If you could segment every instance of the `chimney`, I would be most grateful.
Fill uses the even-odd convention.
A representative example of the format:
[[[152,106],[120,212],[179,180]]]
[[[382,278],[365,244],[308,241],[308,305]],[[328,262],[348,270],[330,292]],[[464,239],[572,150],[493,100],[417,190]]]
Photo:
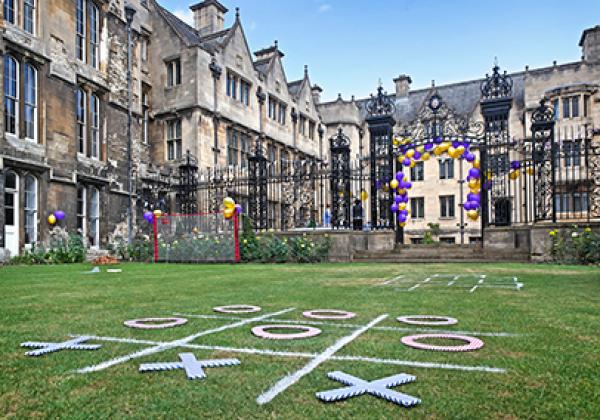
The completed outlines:
[[[596,27],[586,29],[583,33],[578,46],[582,47],[582,57],[583,61],[592,62],[596,62],[600,61],[600,25],[594,26]]]
[[[321,99],[322,88],[316,84],[314,84],[311,89],[311,90],[313,101],[315,104],[319,104]]]
[[[194,16],[194,26],[201,36],[209,35],[223,30],[224,26],[224,14],[229,10],[216,0],[205,0],[190,7]]]
[[[410,76],[403,74],[392,80],[395,82],[396,94],[397,98],[403,97],[407,97],[409,93],[412,80]]]
[[[277,53],[280,57],[284,57],[284,53],[280,51],[278,46],[278,42],[279,41],[275,40],[273,45],[269,47],[253,52],[256,57],[257,61],[268,59],[269,59]]]

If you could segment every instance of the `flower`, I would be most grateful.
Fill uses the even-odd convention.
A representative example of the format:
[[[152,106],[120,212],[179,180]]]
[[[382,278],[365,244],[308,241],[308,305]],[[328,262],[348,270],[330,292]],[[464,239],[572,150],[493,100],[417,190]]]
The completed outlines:
[[[592,232],[592,229],[589,227],[587,227],[583,230],[588,233]]]
[[[551,236],[555,236],[556,235],[556,231],[553,230],[549,232],[550,237]]]
[[[303,242],[301,245],[301,248],[305,248],[305,244]]]
[[[244,239],[243,242],[246,246],[248,244],[248,240],[246,239]]]
[[[574,232],[571,234],[572,238],[576,238],[580,235],[576,232]]]

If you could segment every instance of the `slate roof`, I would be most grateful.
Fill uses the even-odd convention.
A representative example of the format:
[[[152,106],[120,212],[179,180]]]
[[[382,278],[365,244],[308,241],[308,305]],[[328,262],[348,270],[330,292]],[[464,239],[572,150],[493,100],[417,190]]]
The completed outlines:
[[[291,95],[295,97],[299,95],[304,79],[300,79],[302,80],[299,80],[288,83],[288,90],[290,94]]]
[[[254,62],[254,66],[256,70],[264,75],[266,75],[268,71],[268,68],[270,64],[271,60],[270,56],[269,58],[258,60]]]

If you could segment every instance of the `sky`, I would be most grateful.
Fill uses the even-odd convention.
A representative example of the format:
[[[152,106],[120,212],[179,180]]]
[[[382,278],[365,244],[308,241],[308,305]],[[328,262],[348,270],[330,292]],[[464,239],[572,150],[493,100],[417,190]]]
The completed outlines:
[[[240,7],[241,19],[251,51],[267,47],[276,39],[285,55],[283,60],[288,82],[302,78],[304,65],[308,65],[311,82],[323,87],[322,100],[334,100],[340,92],[344,99],[365,97],[376,90],[380,78],[387,92],[394,92],[393,78],[403,73],[412,77],[412,89],[430,87],[432,79],[439,85],[483,77],[492,68],[496,56],[502,70],[522,71],[527,64],[531,68],[551,66],[555,59],[559,64],[580,60],[582,51],[578,45],[583,30],[600,24],[600,0],[506,0],[502,1],[482,0],[220,0],[227,9],[226,27],[233,23],[236,7]],[[191,24],[189,5],[198,1],[180,0],[158,0],[160,4]]]

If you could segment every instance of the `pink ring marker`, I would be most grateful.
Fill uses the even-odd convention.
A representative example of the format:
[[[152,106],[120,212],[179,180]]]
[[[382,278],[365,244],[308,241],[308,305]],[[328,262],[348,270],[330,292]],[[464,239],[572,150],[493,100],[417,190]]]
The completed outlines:
[[[170,328],[181,325],[185,324],[188,320],[185,318],[171,317],[166,318],[144,318],[124,321],[124,325],[131,328],[146,329],[161,329]]]
[[[406,324],[416,325],[431,326],[439,326],[454,325],[458,323],[458,320],[454,318],[442,316],[424,315],[415,315],[411,316],[406,316],[398,317],[397,320]]]
[[[308,318],[319,319],[333,319],[331,320],[349,319],[353,318],[357,315],[355,313],[346,311],[339,310],[321,309],[314,310],[308,311],[303,312],[303,316]]]
[[[268,339],[284,340],[293,339],[299,339],[313,337],[320,334],[321,330],[317,328],[306,326],[298,325],[274,324],[272,325],[265,325],[253,327],[251,331],[257,337]],[[299,333],[285,334],[272,333],[265,331],[274,329],[291,329],[303,331]]]
[[[261,307],[252,305],[229,305],[225,306],[221,306],[212,308],[215,312],[226,313],[231,313],[235,314],[240,313],[252,313],[261,311],[262,309]]]
[[[451,334],[421,334],[402,337],[401,342],[406,345],[417,349],[448,352],[462,352],[478,350],[484,346],[484,342],[477,338],[468,336]],[[466,342],[467,344],[460,346],[443,346],[426,344],[418,342],[418,340],[431,339],[431,338],[457,340]]]

